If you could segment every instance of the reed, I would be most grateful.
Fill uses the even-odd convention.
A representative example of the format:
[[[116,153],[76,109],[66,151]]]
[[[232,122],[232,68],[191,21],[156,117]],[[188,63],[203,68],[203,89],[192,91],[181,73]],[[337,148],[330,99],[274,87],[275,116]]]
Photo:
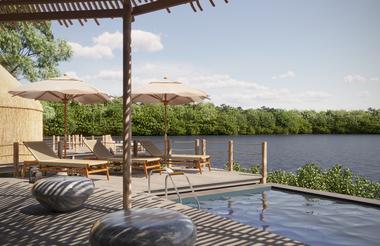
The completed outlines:
[[[7,92],[10,90],[19,86],[20,84],[13,76],[0,65],[0,76],[1,80],[0,87],[0,163],[13,163],[13,143],[18,142],[36,140],[42,140],[43,134],[43,112],[41,104],[37,101],[18,97],[13,97]],[[24,148],[20,146],[19,151],[20,158],[19,161],[22,161],[31,157],[28,151]]]

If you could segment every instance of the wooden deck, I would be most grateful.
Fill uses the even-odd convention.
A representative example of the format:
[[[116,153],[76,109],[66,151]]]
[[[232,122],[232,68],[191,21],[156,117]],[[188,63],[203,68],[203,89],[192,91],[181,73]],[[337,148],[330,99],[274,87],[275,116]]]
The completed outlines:
[[[106,181],[104,176],[90,176],[95,180],[96,188],[95,193],[89,198],[81,209],[70,213],[54,213],[46,211],[31,195],[30,191],[31,185],[25,180],[10,178],[0,178],[0,231],[1,245],[88,245],[88,237],[91,226],[97,219],[108,213],[122,209],[121,182],[121,177],[112,176],[110,182]],[[135,193],[133,197],[133,207],[158,207],[176,210],[190,217],[197,227],[197,240],[196,245],[303,245],[303,244],[275,234],[261,230],[199,210],[158,197],[144,193]],[[133,188],[137,191],[146,189],[146,180],[141,177],[134,177]],[[207,176],[206,171],[197,182],[195,176],[190,176],[199,186],[208,181],[200,181],[205,178],[209,180],[213,176]],[[164,177],[156,174],[154,178],[155,187],[159,188],[163,186],[160,180]],[[224,179],[236,179],[239,175]],[[222,185],[215,179],[213,184]]]
[[[90,175],[95,182],[95,193],[89,198],[81,209],[70,213],[53,213],[45,210],[31,195],[31,185],[25,180],[13,178],[0,178],[0,231],[1,245],[88,245],[88,237],[91,227],[96,220],[108,213],[122,209],[122,197],[121,192],[122,176],[111,176],[111,180],[107,181],[105,176],[99,175]],[[303,244],[279,235],[264,231],[193,208],[141,192],[147,190],[147,179],[138,173],[133,176],[133,207],[158,207],[176,210],[190,217],[197,227],[197,240],[196,245],[303,245]],[[225,185],[230,185],[254,183],[259,180],[259,176],[225,172],[220,170],[214,170],[210,172],[205,172],[201,175],[190,170],[186,173],[197,190],[206,189],[206,185],[213,187],[219,187]],[[165,175],[153,174],[152,179],[152,187],[155,191],[160,193],[164,187]],[[175,181],[178,186],[186,187],[186,181],[183,176],[177,176]]]

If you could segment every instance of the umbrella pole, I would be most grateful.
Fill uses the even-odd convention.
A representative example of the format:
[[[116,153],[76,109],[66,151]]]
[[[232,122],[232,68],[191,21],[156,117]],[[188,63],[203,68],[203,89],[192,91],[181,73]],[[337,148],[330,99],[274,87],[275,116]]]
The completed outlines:
[[[123,209],[130,209],[132,206],[132,173],[131,162],[132,162],[130,153],[131,149],[132,133],[131,129],[132,127],[132,121],[131,117],[132,111],[132,104],[131,89],[132,85],[131,78],[131,34],[132,12],[131,1],[124,1],[123,30]]]
[[[64,158],[66,158],[66,153],[67,147],[66,149],[67,141],[67,105],[68,101],[66,97],[66,95],[63,101],[64,103]]]
[[[167,103],[164,103],[164,158],[165,162],[167,160],[168,152],[168,139],[167,135],[168,131],[168,127],[167,110]]]

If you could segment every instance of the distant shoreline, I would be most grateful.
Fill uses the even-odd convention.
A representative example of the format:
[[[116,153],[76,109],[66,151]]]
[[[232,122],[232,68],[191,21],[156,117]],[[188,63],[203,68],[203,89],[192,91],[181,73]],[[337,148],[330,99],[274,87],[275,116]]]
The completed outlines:
[[[201,135],[218,135],[222,136],[247,135],[279,135],[312,134],[380,134],[380,109],[354,110],[349,111],[343,110],[328,110],[324,111],[304,110],[287,110],[263,107],[256,109],[243,109],[239,107],[233,107],[226,105],[216,106],[210,103],[204,103],[196,105],[181,105],[168,107],[168,121],[169,125],[168,134],[174,136]],[[69,107],[69,133],[73,134],[94,135],[122,135],[123,129],[122,118],[122,103],[120,99],[115,99],[105,104],[95,105],[86,105],[72,102]],[[132,135],[151,136],[163,135],[163,127],[164,119],[163,108],[161,104],[154,104],[140,105],[134,104],[132,108]],[[63,135],[63,105],[59,103],[44,102],[44,135]]]

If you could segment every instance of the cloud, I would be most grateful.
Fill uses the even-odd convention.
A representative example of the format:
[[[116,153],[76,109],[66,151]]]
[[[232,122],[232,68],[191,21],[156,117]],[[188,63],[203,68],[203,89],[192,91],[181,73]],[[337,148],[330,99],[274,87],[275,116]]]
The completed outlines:
[[[370,97],[371,93],[369,91],[365,90],[366,91],[362,91],[358,93],[358,96],[361,98],[366,98]]]
[[[296,77],[295,73],[294,72],[289,70],[290,71],[288,71],[285,73],[273,76],[272,79],[292,79]]]
[[[364,76],[357,74],[352,75],[350,74],[351,75],[347,75],[344,77],[344,81],[348,83],[361,82],[366,82],[368,79]]]
[[[89,46],[83,46],[80,44],[73,42],[68,42],[72,49],[75,57],[83,57],[96,59],[107,58],[113,57],[113,53],[111,48],[106,46],[99,45]]]
[[[228,74],[216,73],[211,73],[188,64],[170,63],[159,63],[154,63],[134,64],[133,88],[137,87],[148,82],[162,79],[165,76],[172,80],[176,80],[205,91],[210,95],[212,102],[218,105],[225,104],[236,106],[240,106],[244,108],[267,106],[276,107],[288,107],[295,108],[306,107],[307,102],[322,102],[331,98],[330,94],[326,92],[317,90],[296,92],[287,88],[270,87],[261,82],[250,80],[238,79]]]
[[[196,76],[189,78],[183,78],[183,81],[209,92],[213,102],[217,104],[226,104],[236,106],[240,106],[244,108],[259,107],[263,105],[277,107],[283,107],[283,105],[294,105],[294,107],[298,107],[302,105],[302,103],[309,102],[322,101],[331,97],[328,93],[321,91],[315,91],[295,92],[287,88],[276,88],[265,86],[255,81],[241,80],[234,78],[226,74],[212,74],[214,75]]]
[[[132,30],[132,48],[136,51],[156,52],[162,50],[163,50],[164,47],[161,41],[161,37],[160,36],[153,33],[140,30]]]
[[[98,36],[92,39],[93,46],[84,46],[78,43],[74,42],[69,42],[69,44],[73,50],[74,56],[79,57],[83,57],[95,59],[112,58],[114,49],[122,49],[123,45],[123,34],[117,31],[112,33],[105,32]],[[158,35],[153,33],[140,30],[132,30],[132,50],[138,52],[157,52],[164,49],[164,47],[161,41],[161,37]]]
[[[117,48],[121,49],[123,44],[123,34],[117,31],[113,33],[105,32],[98,36],[93,38],[93,43],[96,45],[106,46],[112,49],[116,49]]]
[[[313,108],[308,105],[320,105],[320,103],[328,102],[332,97],[329,93],[317,90],[295,91],[285,87],[270,87],[265,85],[265,83],[251,80],[238,79],[228,74],[216,73],[211,73],[200,68],[196,68],[189,64],[171,63],[151,63],[134,64],[134,71],[132,81],[132,89],[148,83],[152,81],[159,81],[166,76],[170,79],[182,82],[192,87],[198,88],[207,92],[210,96],[211,102],[217,105],[224,104],[246,108],[257,108],[263,106],[282,108],[300,108],[298,109]],[[105,69],[92,76],[88,81],[93,81],[97,87],[115,96],[122,96],[122,68],[114,68],[112,69]]]
[[[123,77],[123,71],[120,69],[112,69],[108,70],[101,70],[94,76],[96,79],[100,79],[106,81],[122,81]]]
[[[363,75],[357,74],[349,74],[344,77],[344,81],[347,83],[364,83],[374,81],[379,81],[379,78],[377,77],[368,77]]]
[[[332,95],[326,92],[322,91],[306,91],[298,94],[298,98],[302,100],[305,99],[311,101],[315,101],[324,100],[328,99],[332,97]]]

